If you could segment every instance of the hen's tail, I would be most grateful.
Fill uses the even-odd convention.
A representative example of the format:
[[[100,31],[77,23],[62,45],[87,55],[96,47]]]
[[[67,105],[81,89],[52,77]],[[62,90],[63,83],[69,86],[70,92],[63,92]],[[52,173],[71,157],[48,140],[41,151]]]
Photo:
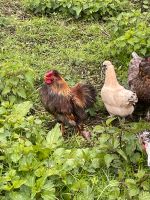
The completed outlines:
[[[135,92],[132,92],[132,94],[130,98],[129,97],[129,102],[133,105],[135,105],[138,101],[138,100],[137,96]]]
[[[96,91],[94,87],[90,84],[77,84],[76,86],[72,88],[73,99],[75,104],[76,104],[80,107],[86,109],[92,106],[96,100]]]

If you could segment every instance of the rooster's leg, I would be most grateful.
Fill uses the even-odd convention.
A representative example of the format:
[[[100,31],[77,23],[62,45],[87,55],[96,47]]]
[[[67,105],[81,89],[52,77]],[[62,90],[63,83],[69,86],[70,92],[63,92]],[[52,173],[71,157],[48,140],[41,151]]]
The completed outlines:
[[[79,124],[81,125],[77,125],[76,128],[77,132],[81,135],[82,135],[82,132],[84,129],[83,125]]]
[[[62,135],[64,138],[65,132],[65,127],[63,123],[61,123],[61,129]]]
[[[84,130],[84,128],[83,124],[79,124],[81,125],[77,125],[77,129],[80,135],[82,135],[85,139],[89,141],[91,136],[91,133],[87,131]]]

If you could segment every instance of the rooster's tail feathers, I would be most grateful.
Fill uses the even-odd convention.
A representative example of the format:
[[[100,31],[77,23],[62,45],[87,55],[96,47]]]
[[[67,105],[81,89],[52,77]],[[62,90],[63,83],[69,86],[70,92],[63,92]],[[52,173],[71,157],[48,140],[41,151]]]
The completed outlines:
[[[90,84],[78,84],[73,88],[72,89],[74,102],[80,107],[84,108],[88,108],[92,106],[96,100],[96,91],[94,87]]]

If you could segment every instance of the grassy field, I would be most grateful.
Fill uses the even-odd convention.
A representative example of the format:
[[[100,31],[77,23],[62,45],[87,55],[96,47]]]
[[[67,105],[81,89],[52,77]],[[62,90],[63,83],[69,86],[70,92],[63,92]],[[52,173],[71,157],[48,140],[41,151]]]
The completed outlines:
[[[138,40],[133,44],[129,40],[129,47],[123,46],[127,38],[120,40],[120,44],[116,39],[122,33],[112,28],[117,26],[124,27],[120,30],[127,30],[119,21],[109,21],[88,17],[76,19],[71,15],[54,12],[48,16],[42,15],[36,15],[26,10],[20,1],[1,0],[0,5],[0,74],[0,90],[2,94],[0,98],[0,185],[0,199],[5,200],[51,200],[55,199],[64,200],[127,200],[125,199],[146,200],[150,199],[150,187],[149,170],[146,163],[147,157],[142,151],[135,133],[150,128],[150,123],[137,116],[132,120],[126,120],[125,124],[119,123],[118,119],[109,118],[99,96],[102,83],[100,75],[101,64],[104,60],[109,59],[115,64],[119,81],[127,87],[127,70],[132,50],[141,49],[137,52],[144,55],[149,52],[150,43],[148,37],[148,28],[141,37],[140,30],[148,24],[150,19],[147,13],[143,24],[143,19],[137,11],[136,25],[130,21],[133,34],[134,28],[139,25],[139,36],[134,35]],[[68,129],[68,137],[63,141],[58,126],[52,116],[45,111],[39,100],[38,88],[42,85],[44,73],[50,69],[56,69],[61,72],[71,86],[80,81],[89,82],[96,87],[98,94],[97,102],[94,108],[89,111],[90,115],[86,123],[86,128],[92,131],[92,137],[91,142],[87,142],[80,136],[76,134],[74,130]],[[126,20],[134,18],[130,13]],[[136,46],[139,42],[142,46],[140,47]],[[145,39],[143,42],[141,38]]]

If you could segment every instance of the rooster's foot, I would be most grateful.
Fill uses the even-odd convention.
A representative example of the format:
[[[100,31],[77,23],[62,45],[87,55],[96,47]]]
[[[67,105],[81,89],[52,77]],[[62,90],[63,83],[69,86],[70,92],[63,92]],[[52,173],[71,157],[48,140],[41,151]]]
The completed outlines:
[[[91,133],[88,131],[84,130],[84,126],[85,125],[81,124],[77,126],[77,129],[80,135],[84,136],[82,137],[84,138],[89,141],[90,141]]]
[[[81,132],[82,136],[88,141],[90,141],[91,135],[92,134],[88,131],[85,131],[85,130]]]

